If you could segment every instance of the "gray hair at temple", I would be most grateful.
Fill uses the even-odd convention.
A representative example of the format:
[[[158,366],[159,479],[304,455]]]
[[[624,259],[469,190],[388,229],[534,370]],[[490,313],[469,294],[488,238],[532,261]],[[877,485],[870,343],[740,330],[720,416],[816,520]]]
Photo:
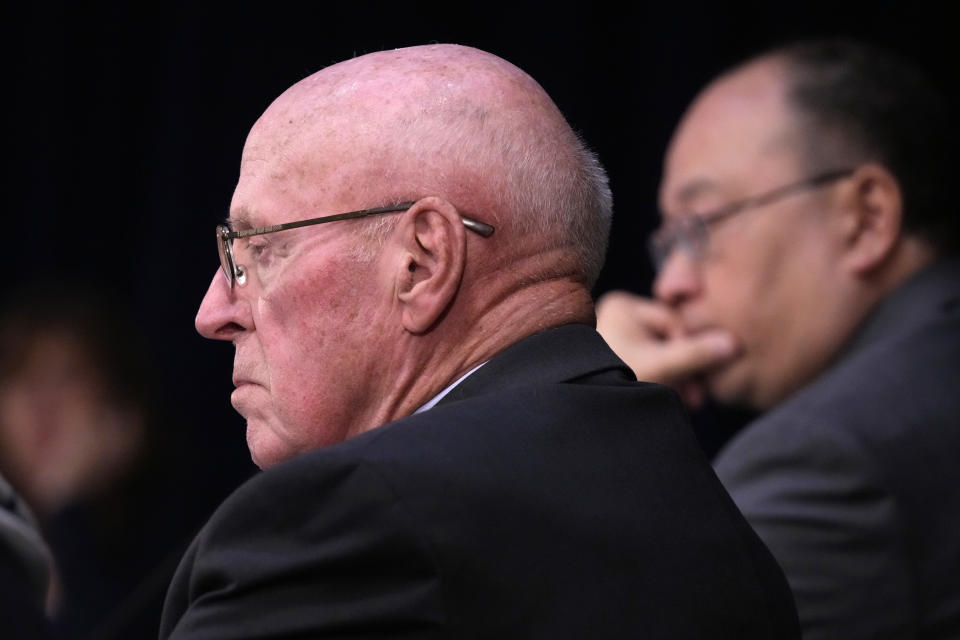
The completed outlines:
[[[507,168],[511,176],[511,189],[505,196],[514,211],[529,214],[518,218],[518,234],[541,233],[548,236],[560,238],[571,245],[579,258],[579,274],[588,289],[594,285],[604,264],[612,216],[612,197],[607,175],[598,158],[572,130],[567,130],[568,139],[556,147],[563,152],[551,156],[550,149],[540,145],[521,141],[512,148],[509,140],[503,140],[505,158],[510,158]]]

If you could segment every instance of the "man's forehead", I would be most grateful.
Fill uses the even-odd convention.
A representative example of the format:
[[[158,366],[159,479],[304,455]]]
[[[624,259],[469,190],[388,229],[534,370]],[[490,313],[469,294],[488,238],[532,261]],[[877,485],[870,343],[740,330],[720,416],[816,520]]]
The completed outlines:
[[[677,201],[681,203],[690,202],[721,189],[716,179],[703,175],[696,175],[677,186],[672,196]]]
[[[376,154],[363,147],[358,137],[346,146],[326,138],[315,140],[308,134],[295,141],[274,141],[267,134],[264,141],[251,135],[244,151],[239,178],[232,197],[228,221],[236,229],[266,226],[368,207],[380,204],[382,185],[372,184],[369,173]]]
[[[285,155],[275,149],[269,150],[251,143],[251,136],[242,156],[239,180],[234,190],[230,205],[228,221],[233,229],[240,229],[256,227],[287,221],[270,219],[270,210],[275,209],[282,211],[294,208],[284,200],[295,195],[295,190],[288,184],[290,172],[284,161]]]
[[[346,164],[372,161],[377,147],[387,145],[391,138],[402,133],[396,126],[388,126],[397,120],[395,100],[374,92],[364,92],[357,90],[350,97],[306,94],[292,95],[271,105],[257,121],[249,134],[241,163],[241,175],[268,172],[277,180],[294,180],[308,172],[314,174],[319,171],[326,175],[337,167]]]
[[[783,81],[777,66],[755,64],[708,87],[697,99],[682,120],[671,142],[666,155],[660,195],[661,208],[666,211],[684,207],[701,198],[724,195],[725,191],[756,182],[760,184],[792,167],[797,157],[794,119],[784,103]]]

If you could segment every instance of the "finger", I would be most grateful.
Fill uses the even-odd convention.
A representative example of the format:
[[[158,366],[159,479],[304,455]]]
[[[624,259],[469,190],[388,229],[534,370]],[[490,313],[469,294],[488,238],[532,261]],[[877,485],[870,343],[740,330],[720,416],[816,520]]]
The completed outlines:
[[[710,330],[697,335],[680,338],[660,343],[655,358],[653,353],[648,354],[649,366],[656,369],[661,380],[674,383],[688,379],[729,361],[736,356],[738,349],[735,339],[729,333],[718,330]]]
[[[679,318],[667,307],[656,301],[624,291],[612,291],[601,296],[597,303],[598,331],[604,328],[617,327],[622,331],[633,333],[643,332],[650,335],[665,336],[680,327]]]
[[[655,328],[661,333],[667,333],[681,328],[681,320],[675,312],[665,305],[652,299],[640,297],[626,310],[633,321],[646,327]]]

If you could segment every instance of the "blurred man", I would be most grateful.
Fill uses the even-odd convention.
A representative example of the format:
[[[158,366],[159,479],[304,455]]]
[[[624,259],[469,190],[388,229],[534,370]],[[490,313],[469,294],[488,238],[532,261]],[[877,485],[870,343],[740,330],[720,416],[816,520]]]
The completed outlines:
[[[668,148],[660,197],[664,223],[651,241],[659,269],[652,302],[619,291],[599,303],[599,330],[642,379],[673,383],[693,405],[709,394],[721,401],[769,411],[731,441],[714,462],[719,477],[784,569],[794,592],[805,638],[960,638],[960,427],[960,267],[956,259],[958,217],[948,195],[952,123],[943,102],[913,68],[883,52],[847,41],[800,43],[763,55],[721,76],[696,97]]]
[[[181,495],[182,486],[190,486],[190,464],[160,400],[164,394],[152,371],[155,362],[131,318],[112,296],[86,283],[61,279],[57,283],[34,281],[4,297],[0,310],[0,469],[31,510],[50,549],[55,569],[47,602],[56,638],[102,637],[137,638],[156,635],[166,587],[190,538],[209,511],[197,499],[205,493],[194,488],[188,498]]]
[[[741,518],[699,453],[671,392],[635,383],[596,332],[589,290],[602,264],[612,207],[605,174],[540,87],[517,67],[473,48],[439,45],[375,53],[331,66],[293,86],[270,106],[248,135],[228,227],[218,229],[223,271],[215,274],[196,320],[201,334],[235,344],[233,405],[246,419],[250,454],[264,470],[226,501],[195,540],[171,586],[161,630],[163,638],[381,637],[386,638],[789,638],[797,635],[792,604],[778,568]]]

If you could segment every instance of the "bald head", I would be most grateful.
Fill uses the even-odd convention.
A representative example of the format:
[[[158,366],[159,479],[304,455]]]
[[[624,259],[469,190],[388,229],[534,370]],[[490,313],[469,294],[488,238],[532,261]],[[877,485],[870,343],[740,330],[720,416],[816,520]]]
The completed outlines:
[[[558,258],[555,268],[591,287],[603,263],[611,211],[611,198],[603,169],[574,133],[547,94],[529,75],[501,58],[473,48],[453,45],[429,45],[369,54],[325,68],[291,87],[268,108],[250,133],[243,163],[255,163],[268,156],[289,158],[296,190],[314,190],[316,201],[345,210],[436,195],[498,227],[498,248],[530,253],[554,251]],[[393,222],[384,217],[381,227]]]

